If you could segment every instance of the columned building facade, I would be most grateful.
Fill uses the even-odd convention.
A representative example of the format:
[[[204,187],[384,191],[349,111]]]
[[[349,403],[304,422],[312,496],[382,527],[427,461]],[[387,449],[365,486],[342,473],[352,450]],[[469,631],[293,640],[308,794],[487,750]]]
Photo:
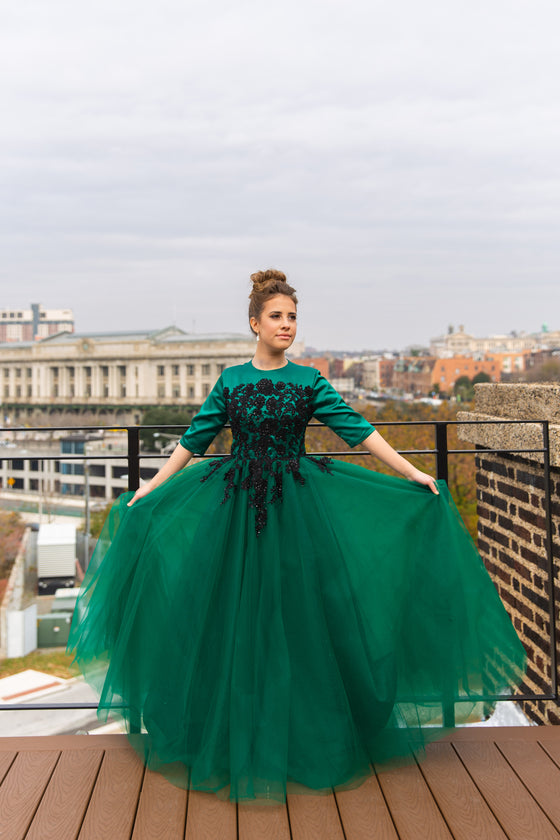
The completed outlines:
[[[139,423],[143,410],[155,406],[200,406],[225,367],[248,361],[254,353],[254,340],[247,336],[235,334],[188,334],[175,326],[158,331],[107,333],[62,333],[38,341],[0,344],[0,395],[4,425],[81,425],[92,423]]]

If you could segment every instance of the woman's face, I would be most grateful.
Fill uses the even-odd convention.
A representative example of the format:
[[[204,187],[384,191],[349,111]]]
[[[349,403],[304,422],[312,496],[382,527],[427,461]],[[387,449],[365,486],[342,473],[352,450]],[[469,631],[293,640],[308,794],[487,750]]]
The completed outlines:
[[[297,314],[295,305],[290,297],[281,294],[270,298],[265,304],[259,319],[251,318],[251,326],[259,335],[259,343],[275,351],[287,349],[294,341],[297,328]]]

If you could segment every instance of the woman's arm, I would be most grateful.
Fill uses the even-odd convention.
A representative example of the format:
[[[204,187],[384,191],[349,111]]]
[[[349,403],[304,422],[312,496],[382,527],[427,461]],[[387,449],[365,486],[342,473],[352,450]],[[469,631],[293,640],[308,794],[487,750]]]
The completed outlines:
[[[427,486],[431,489],[433,493],[439,494],[437,486],[433,477],[419,470],[394,450],[392,446],[376,431],[373,431],[362,443],[370,453],[381,460],[388,466],[408,479]]]
[[[145,496],[162,483],[169,477],[187,465],[193,454],[179,443],[169,458],[160,470],[145,484],[137,490],[133,498],[126,504],[129,506],[133,505],[137,500]]]

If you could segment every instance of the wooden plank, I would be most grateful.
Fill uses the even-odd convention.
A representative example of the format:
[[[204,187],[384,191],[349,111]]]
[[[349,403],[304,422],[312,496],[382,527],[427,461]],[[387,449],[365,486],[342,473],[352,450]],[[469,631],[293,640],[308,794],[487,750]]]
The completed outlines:
[[[460,726],[450,732],[437,742],[447,742],[470,741],[498,743],[503,740],[512,741],[510,740],[536,741],[540,739],[540,733],[546,730],[548,734],[553,740],[560,739],[560,732],[556,726],[534,726]]]
[[[73,838],[77,836],[89,803],[91,794],[103,756],[103,750],[66,750],[62,752],[31,824],[26,840],[61,840],[61,838]]]
[[[322,794],[292,793],[287,795],[287,804],[292,835],[292,840],[333,840],[344,840],[344,834],[340,820],[334,793]]]
[[[214,793],[190,790],[188,798],[187,816],[185,840],[233,840],[237,840],[237,807],[235,802],[219,799]]]
[[[560,770],[545,750],[537,743],[511,742],[500,742],[497,746],[521,780],[545,812],[558,831],[560,831]]]
[[[367,779],[359,788],[343,791],[336,791],[335,796],[340,814],[346,840],[399,840],[392,819],[384,799],[376,775]]]
[[[550,726],[539,727],[542,732],[542,736],[539,736],[538,742],[550,757],[555,764],[560,767],[560,727]],[[555,740],[547,736],[549,730],[553,730],[558,732],[558,736]]]
[[[473,780],[480,791],[510,840],[527,840],[532,837],[541,840],[557,840],[560,836],[495,745],[489,742],[463,741],[454,744],[455,749]]]
[[[112,749],[105,751],[100,770],[79,836],[79,840],[100,840],[100,838],[111,838],[111,840],[129,840],[134,822],[144,770],[143,764],[133,749]]]
[[[11,766],[0,788],[0,824],[2,832],[2,840],[20,840],[24,838],[45,789],[47,785],[60,754],[57,750],[43,750],[35,752],[30,751],[18,754]]]
[[[85,748],[90,749],[131,748],[127,734],[106,734],[104,735],[65,735],[0,737],[0,751],[13,750],[20,752],[29,750],[34,751],[41,749],[54,749],[61,751],[66,748],[71,749]]]
[[[452,836],[417,765],[413,764],[405,764],[387,769],[378,768],[378,779],[397,831],[398,837],[403,840],[452,840]]]
[[[249,802],[239,802],[238,807],[238,832],[239,840],[291,840],[290,828],[286,803],[264,804]]]
[[[483,797],[478,790],[457,755],[451,744],[445,743],[434,743],[426,747],[426,756],[420,764],[420,769],[455,840],[470,840],[474,837],[479,837],[485,840],[506,840],[506,836]]]
[[[17,751],[7,750],[5,751],[0,751],[0,784],[8,772],[11,765],[15,759],[17,755]]]
[[[146,770],[140,795],[140,799],[133,832],[132,840],[183,840],[185,828],[187,804],[187,791],[174,785],[161,774],[150,770]]]

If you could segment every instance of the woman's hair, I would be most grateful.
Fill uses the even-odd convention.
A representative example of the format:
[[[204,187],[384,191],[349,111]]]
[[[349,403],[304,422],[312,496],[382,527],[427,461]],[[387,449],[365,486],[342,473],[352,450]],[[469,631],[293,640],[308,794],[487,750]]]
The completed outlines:
[[[286,275],[282,272],[274,269],[270,269],[253,273],[250,278],[253,284],[253,288],[249,296],[249,319],[253,317],[258,320],[268,299],[279,294],[289,296],[295,305],[298,303],[294,288],[287,283]],[[255,332],[251,326],[251,331]]]

